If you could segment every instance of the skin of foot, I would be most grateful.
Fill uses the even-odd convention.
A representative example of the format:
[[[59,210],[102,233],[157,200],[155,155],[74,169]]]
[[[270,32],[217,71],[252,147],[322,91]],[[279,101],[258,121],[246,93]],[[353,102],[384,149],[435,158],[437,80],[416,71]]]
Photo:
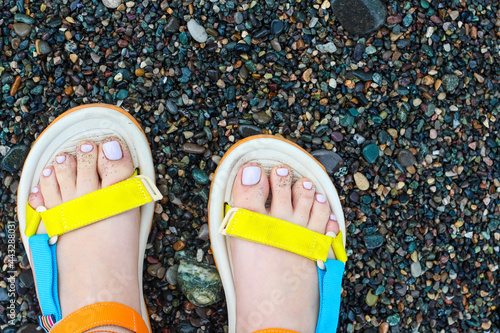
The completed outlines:
[[[59,237],[57,243],[58,279],[62,318],[85,306],[99,302],[117,302],[130,307],[141,313],[141,303],[138,278],[138,253],[139,243],[140,209],[136,208],[67,233]],[[52,163],[43,170],[38,184],[29,196],[29,205],[35,209],[42,205],[49,209],[58,205],[129,178],[134,172],[133,162],[126,145],[117,138],[108,138],[99,144],[89,141],[79,143],[74,154],[59,154]],[[130,332],[124,328],[112,327],[114,332]],[[37,230],[38,234],[46,232],[42,222]]]
[[[272,247],[231,237],[231,249],[236,295],[236,332],[241,333],[253,332],[261,329],[274,328],[288,329],[303,333],[315,332],[319,308],[319,288],[316,262],[290,252]],[[292,169],[284,164],[275,166],[268,177],[260,165],[253,163],[244,165],[238,172],[233,188],[234,207],[245,209],[284,220],[323,234],[329,232],[338,233],[339,227],[335,216],[331,211],[327,199],[323,194],[315,192],[315,187],[311,180],[303,178],[292,184]],[[265,207],[270,191],[272,195],[270,207]],[[333,257],[334,252],[330,251],[329,257]]]

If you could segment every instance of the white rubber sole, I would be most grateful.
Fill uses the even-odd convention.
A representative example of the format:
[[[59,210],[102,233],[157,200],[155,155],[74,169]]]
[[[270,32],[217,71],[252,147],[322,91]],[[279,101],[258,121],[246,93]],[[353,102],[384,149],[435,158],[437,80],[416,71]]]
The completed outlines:
[[[304,150],[288,141],[276,137],[265,135],[259,135],[241,141],[233,146],[226,154],[218,166],[211,187],[209,206],[209,229],[212,251],[223,284],[228,312],[229,333],[236,333],[236,298],[234,284],[234,276],[231,258],[230,237],[219,234],[219,227],[224,218],[224,204],[226,203],[233,207],[233,196],[232,189],[238,171],[245,163],[254,162],[262,165],[268,175],[274,166],[281,164],[286,164],[293,170],[294,182],[298,179],[304,177],[309,178],[315,184],[317,192],[324,194],[327,198],[332,211],[337,217],[340,229],[342,231],[344,244],[346,243],[345,221],[339,196],[329,176],[318,161]]]
[[[114,106],[103,104],[91,104],[70,110],[57,118],[38,138],[32,147],[24,164],[18,189],[17,210],[22,240],[31,264],[31,253],[28,238],[25,234],[26,222],[26,207],[31,190],[38,184],[41,172],[48,165],[52,164],[56,155],[63,153],[75,154],[75,149],[79,142],[87,139],[97,143],[110,136],[115,136],[122,140],[128,147],[135,167],[140,169],[140,174],[147,176],[154,181],[155,175],[152,156],[148,142],[141,128],[127,115],[125,111]],[[144,255],[154,213],[154,201],[141,207],[141,217],[138,268],[138,276],[140,285],[141,299],[143,299],[143,287],[142,276]],[[141,301],[141,314],[150,330],[149,318],[145,303]]]

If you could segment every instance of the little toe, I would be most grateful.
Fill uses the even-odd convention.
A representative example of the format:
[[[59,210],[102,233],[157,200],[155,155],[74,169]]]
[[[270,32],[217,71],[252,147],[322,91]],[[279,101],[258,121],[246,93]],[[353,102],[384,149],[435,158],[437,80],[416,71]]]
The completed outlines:
[[[98,156],[98,170],[102,183],[102,188],[104,188],[129,178],[134,172],[134,167],[132,159],[128,150],[124,143],[120,140],[116,138],[109,138],[99,145]]]
[[[54,167],[62,198],[64,202],[75,199],[76,193],[77,164],[75,157],[70,154],[63,154],[56,156]]]
[[[100,185],[97,169],[97,156],[98,152],[96,144],[90,141],[84,141],[79,144],[76,149],[77,170],[76,185],[76,198],[98,190]]]
[[[274,167],[270,175],[270,184],[272,196],[271,204],[271,208],[270,208],[272,216],[281,219],[290,221],[291,217],[291,213],[293,212],[292,201],[292,189],[291,191],[293,174],[292,170],[288,166],[282,165]],[[295,222],[294,220],[289,222]]]
[[[332,212],[329,217],[329,219],[326,225],[325,232],[328,236],[334,237],[338,235],[340,228],[336,217]],[[332,248],[330,248],[328,255],[328,259],[336,259],[336,257]]]
[[[53,166],[47,166],[42,172],[39,182],[40,182],[39,188],[41,193],[43,196],[46,207],[48,209],[52,208],[62,203],[62,198],[60,192],[58,183],[56,178],[55,171]]]
[[[40,190],[39,186],[35,186],[31,191],[31,192],[29,196],[29,204],[32,208],[36,210],[38,207],[43,206],[45,205],[43,196]]]
[[[313,205],[315,191],[313,183],[309,179],[305,178],[301,178],[295,182],[292,188],[292,198],[293,208],[295,219],[300,225],[306,225],[309,220],[312,205]]]
[[[266,174],[260,165],[253,163],[247,163],[241,167],[237,174],[233,187],[233,203],[235,207],[245,209],[259,213],[264,214],[266,213],[266,209],[265,205],[269,194],[269,182]]]
[[[316,193],[313,203],[310,215],[309,222],[307,226],[310,230],[321,233],[324,233],[327,222],[329,219],[330,211],[330,207],[327,199],[325,195]]]

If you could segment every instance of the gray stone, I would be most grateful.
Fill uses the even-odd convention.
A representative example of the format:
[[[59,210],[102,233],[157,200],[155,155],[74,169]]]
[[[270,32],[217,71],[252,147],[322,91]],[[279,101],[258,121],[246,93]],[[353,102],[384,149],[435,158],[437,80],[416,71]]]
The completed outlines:
[[[337,0],[332,4],[333,13],[345,30],[354,35],[362,35],[369,34],[379,29],[385,22],[387,14],[387,10],[384,4],[378,0]]]
[[[52,52],[52,50],[50,46],[47,41],[41,40],[39,42],[39,49],[41,54],[48,54]]]
[[[327,172],[331,175],[344,165],[344,162],[341,156],[334,152],[329,150],[323,149],[319,149],[321,150],[316,150],[311,153],[312,156],[321,163]]]
[[[31,288],[34,284],[34,279],[33,274],[31,269],[27,269],[29,270],[23,270],[19,276],[19,286],[23,288]]]
[[[165,25],[165,30],[170,33],[174,33],[178,31],[179,29],[179,23],[178,19],[174,16],[171,16],[167,22],[166,27]]]
[[[457,76],[453,74],[445,74],[442,79],[443,86],[447,92],[452,92],[457,88],[459,84],[459,80]]]
[[[416,163],[416,159],[414,155],[408,150],[401,150],[398,154],[397,159],[400,164],[404,167],[408,167],[413,165]]]
[[[201,240],[207,241],[209,238],[209,231],[208,224],[206,223],[201,226],[197,236],[198,239],[203,239]]]
[[[166,272],[166,279],[168,283],[175,286],[178,282],[178,265],[174,265],[170,267],[169,267],[167,271]]]
[[[29,35],[31,31],[31,25],[24,23],[14,23],[14,30],[17,35],[21,37],[25,37]]]
[[[215,266],[196,262],[191,260],[181,260],[178,270],[178,282],[182,291],[186,296],[190,302],[197,306],[207,306],[215,303],[221,300],[223,295],[221,281]]]
[[[8,302],[9,300],[8,292],[6,288],[1,288],[0,286],[0,302]]]
[[[187,23],[187,28],[193,39],[200,43],[204,43],[208,39],[208,35],[204,27],[199,24],[196,20],[192,19]]]
[[[2,161],[2,169],[11,172],[15,172],[19,170],[23,165],[26,158],[29,152],[29,147],[22,145],[11,148],[5,156]]]
[[[252,116],[253,120],[258,124],[260,125],[264,125],[268,124],[271,120],[271,116],[266,112],[264,111],[260,111],[262,112],[254,113]]]
[[[324,53],[333,53],[337,51],[337,47],[336,46],[333,42],[328,42],[330,43],[320,45],[316,45],[316,49],[321,52]]]
[[[411,267],[411,272],[412,276],[416,278],[422,275],[422,270],[421,265],[419,261],[412,263],[410,269]]]
[[[121,0],[103,0],[102,2],[106,8],[114,9],[120,6],[121,2]]]

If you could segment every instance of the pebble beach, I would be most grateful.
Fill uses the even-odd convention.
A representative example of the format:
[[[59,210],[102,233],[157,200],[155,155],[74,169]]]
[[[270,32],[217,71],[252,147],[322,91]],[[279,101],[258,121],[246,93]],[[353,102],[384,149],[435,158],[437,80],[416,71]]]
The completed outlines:
[[[340,196],[346,221],[348,262],[345,270],[338,332],[379,332],[500,333],[500,2],[492,0],[424,0],[402,1],[358,0],[154,0],[134,1],[108,0],[0,0],[0,331],[7,333],[35,333],[40,312],[31,269],[18,233],[16,209],[17,191],[22,165],[33,142],[56,117],[71,108],[88,103],[108,103],[124,108],[140,123],[150,143],[156,168],[157,185],[164,198],[157,204],[144,264],[144,294],[154,333],[225,333],[228,329],[224,295],[211,252],[207,221],[207,205],[212,175],[225,152],[238,140],[262,133],[285,137],[307,150],[326,168]],[[15,254],[9,255],[9,238],[16,237]],[[14,319],[8,307],[15,298]]]

